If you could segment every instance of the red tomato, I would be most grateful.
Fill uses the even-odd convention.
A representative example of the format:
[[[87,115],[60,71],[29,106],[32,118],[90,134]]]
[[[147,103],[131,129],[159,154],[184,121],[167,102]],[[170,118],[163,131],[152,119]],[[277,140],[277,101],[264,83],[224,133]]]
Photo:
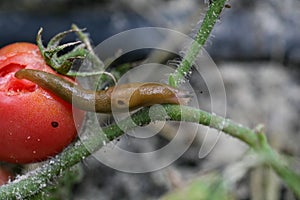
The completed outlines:
[[[37,69],[56,74],[45,62],[42,57],[37,46],[29,43],[15,43],[0,49],[0,142],[0,160],[15,163],[27,163],[41,161],[62,151],[76,136],[76,127],[82,121],[83,115],[82,111],[77,110],[76,116],[78,116],[75,124],[74,122],[71,105],[49,92],[44,90],[32,82],[25,80],[20,80],[14,77],[15,72],[23,68],[30,69]]]
[[[1,167],[0,168],[0,186],[6,184],[12,177],[13,179],[13,175],[7,170]]]

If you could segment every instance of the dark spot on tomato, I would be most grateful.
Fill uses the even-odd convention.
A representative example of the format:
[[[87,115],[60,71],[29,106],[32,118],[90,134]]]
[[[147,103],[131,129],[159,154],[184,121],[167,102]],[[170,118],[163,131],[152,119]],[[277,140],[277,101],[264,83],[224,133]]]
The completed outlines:
[[[51,123],[52,127],[57,128],[59,125],[59,123],[55,121],[54,121],[52,122]]]

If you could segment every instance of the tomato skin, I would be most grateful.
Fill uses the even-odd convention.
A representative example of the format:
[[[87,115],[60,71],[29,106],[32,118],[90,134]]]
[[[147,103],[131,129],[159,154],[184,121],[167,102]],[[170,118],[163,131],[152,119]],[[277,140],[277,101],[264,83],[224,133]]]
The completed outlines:
[[[42,57],[37,46],[29,43],[15,43],[0,49],[0,143],[0,160],[13,163],[26,163],[42,161],[60,152],[69,144],[73,141],[77,134],[76,130],[82,121],[84,113],[75,109],[75,116],[77,116],[76,123],[74,122],[71,105],[49,92],[44,90],[32,82],[25,80],[20,80],[14,77],[14,73],[20,69],[24,68],[29,69],[36,69],[56,74],[45,62]]]

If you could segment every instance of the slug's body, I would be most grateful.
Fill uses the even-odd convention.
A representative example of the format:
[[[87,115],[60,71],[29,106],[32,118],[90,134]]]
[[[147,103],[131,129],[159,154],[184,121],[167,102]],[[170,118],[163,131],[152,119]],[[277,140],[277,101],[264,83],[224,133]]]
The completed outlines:
[[[167,103],[172,104],[187,103],[188,99],[189,99],[185,93],[179,90],[163,84],[157,83],[134,83],[124,84],[112,87],[110,87],[106,90],[97,91],[87,90],[75,84],[53,74],[41,71],[28,69],[23,69],[15,73],[15,76],[20,79],[26,79],[35,83],[44,89],[54,93],[56,95],[80,109],[90,111],[94,111],[102,113],[109,113],[113,110],[122,112],[123,111],[133,110],[141,107],[150,106],[156,104],[163,104]]]

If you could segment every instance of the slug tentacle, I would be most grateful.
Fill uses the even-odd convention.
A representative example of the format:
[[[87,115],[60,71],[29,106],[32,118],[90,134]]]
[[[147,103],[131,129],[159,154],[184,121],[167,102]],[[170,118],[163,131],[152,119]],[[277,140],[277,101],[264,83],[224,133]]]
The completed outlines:
[[[166,104],[164,103],[173,104],[186,104],[189,100],[190,95],[186,92],[174,88],[164,84],[156,83],[133,83],[123,84],[108,88],[109,89],[99,91],[87,90],[71,82],[53,74],[41,71],[29,69],[22,69],[15,73],[15,76],[20,79],[27,79],[37,84],[42,88],[51,92],[80,109],[90,111],[94,111],[102,113],[108,113],[112,112],[112,109],[120,112],[137,109],[141,107],[150,106],[156,104]]]

